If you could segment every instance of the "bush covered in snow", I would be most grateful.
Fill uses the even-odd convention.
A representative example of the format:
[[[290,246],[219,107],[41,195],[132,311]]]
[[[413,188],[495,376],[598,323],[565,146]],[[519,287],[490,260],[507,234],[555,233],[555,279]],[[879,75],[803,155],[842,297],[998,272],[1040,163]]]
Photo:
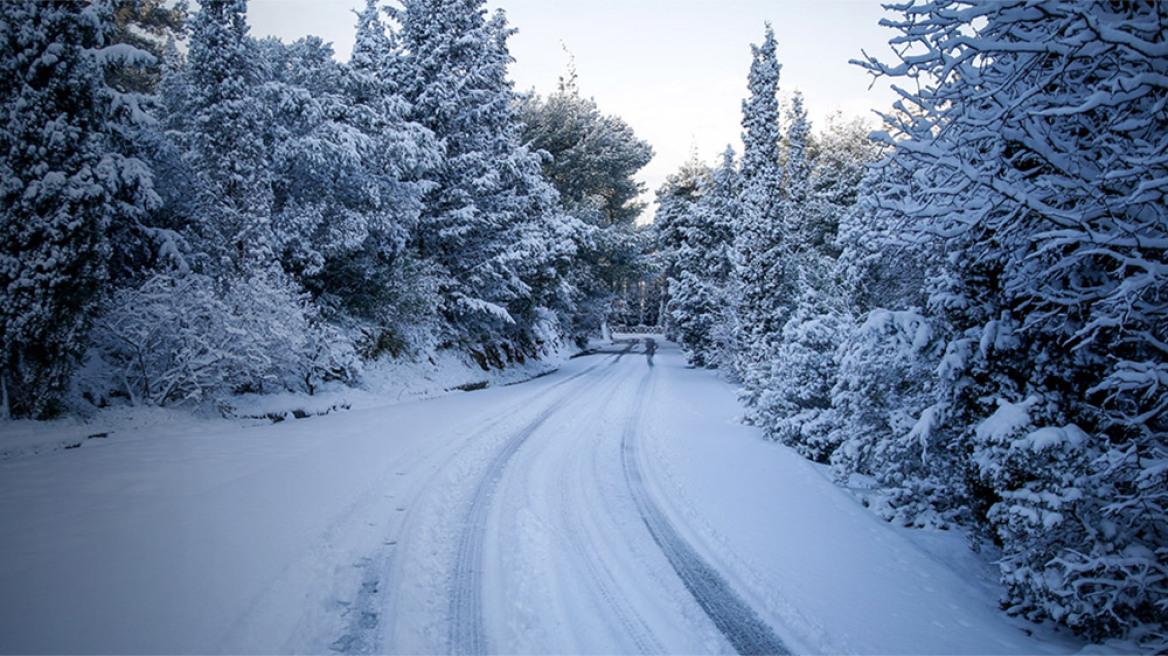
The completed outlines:
[[[226,287],[200,274],[168,275],[159,273],[135,288],[126,288],[116,293],[94,329],[93,340],[108,379],[103,388],[93,380],[86,381],[90,395],[115,393],[127,397],[135,404],[163,405],[220,398],[234,393],[292,390],[311,393],[322,383],[333,379],[353,383],[361,369],[353,347],[338,330],[322,322],[305,299],[293,295],[286,280],[234,280]],[[91,400],[100,404],[104,399],[99,396]]]

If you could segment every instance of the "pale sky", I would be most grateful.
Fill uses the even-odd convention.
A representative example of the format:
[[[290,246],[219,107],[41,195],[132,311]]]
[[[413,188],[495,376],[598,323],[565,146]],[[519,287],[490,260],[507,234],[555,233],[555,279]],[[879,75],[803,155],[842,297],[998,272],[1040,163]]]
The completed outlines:
[[[869,89],[870,76],[847,60],[860,57],[862,49],[887,61],[892,58],[887,42],[894,32],[877,24],[885,14],[878,0],[487,0],[490,8],[503,7],[511,26],[520,30],[508,41],[515,62],[509,71],[518,91],[552,92],[568,64],[561,42],[575,55],[580,94],[594,98],[603,112],[624,118],[638,136],[652,144],[657,155],[638,177],[651,194],[694,153],[712,164],[729,143],[741,153],[741,108],[750,62],[750,44],[763,41],[765,21],[770,21],[777,36],[781,94],[801,90],[814,126],[820,126],[836,110],[850,116],[870,116],[872,108],[887,109],[895,98],[885,83]],[[349,59],[356,17],[352,10],[364,6],[364,0],[251,0],[249,20],[253,37],[275,36],[288,42],[311,33],[333,43],[339,59]]]

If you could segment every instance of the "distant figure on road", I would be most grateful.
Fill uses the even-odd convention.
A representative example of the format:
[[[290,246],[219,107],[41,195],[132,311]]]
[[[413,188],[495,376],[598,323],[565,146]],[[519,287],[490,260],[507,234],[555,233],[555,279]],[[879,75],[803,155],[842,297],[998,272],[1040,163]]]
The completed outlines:
[[[653,358],[654,354],[657,349],[657,344],[653,338],[645,338],[645,352],[647,356],[647,361],[649,366],[653,366]]]

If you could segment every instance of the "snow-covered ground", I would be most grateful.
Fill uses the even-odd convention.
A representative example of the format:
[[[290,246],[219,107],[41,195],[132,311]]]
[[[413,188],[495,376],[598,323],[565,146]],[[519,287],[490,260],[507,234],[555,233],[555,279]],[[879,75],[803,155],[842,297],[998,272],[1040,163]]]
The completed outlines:
[[[1074,653],[1081,643],[1005,616],[997,608],[992,574],[957,535],[902,530],[880,521],[812,464],[741,425],[734,390],[709,372],[689,369],[675,346],[665,343],[650,368],[639,344],[565,361],[557,372],[526,383],[391,404],[373,394],[341,412],[265,425],[209,421],[81,440],[79,449],[13,451],[0,465],[0,652],[137,652],[262,653],[293,652],[718,653],[757,649],[812,653]]]

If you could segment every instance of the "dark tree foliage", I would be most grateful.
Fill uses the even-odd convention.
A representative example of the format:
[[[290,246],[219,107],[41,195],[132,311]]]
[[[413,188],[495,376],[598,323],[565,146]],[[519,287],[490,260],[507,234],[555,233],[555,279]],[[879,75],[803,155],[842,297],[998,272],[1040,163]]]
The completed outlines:
[[[528,98],[521,107],[521,118],[524,125],[521,138],[531,149],[547,154],[542,161],[542,172],[559,194],[561,205],[566,212],[580,220],[587,228],[577,233],[576,257],[568,276],[575,291],[575,311],[570,333],[581,341],[599,328],[611,311],[615,290],[630,281],[637,282],[646,271],[638,263],[641,257],[632,224],[644,207],[637,199],[644,188],[633,176],[653,157],[651,146],[637,138],[629,126],[618,118],[602,114],[595,101],[580,97],[573,78],[546,99],[536,96]]]
[[[104,83],[105,64],[149,63],[150,56],[129,46],[109,43],[114,27],[110,5],[103,3],[29,1],[0,2],[0,113],[0,255],[0,377],[4,414],[39,418],[54,412],[85,347],[87,331],[108,279],[111,247],[106,235],[112,225],[139,217],[153,201],[150,174],[139,161],[118,151],[114,130],[128,119],[122,96]]]

